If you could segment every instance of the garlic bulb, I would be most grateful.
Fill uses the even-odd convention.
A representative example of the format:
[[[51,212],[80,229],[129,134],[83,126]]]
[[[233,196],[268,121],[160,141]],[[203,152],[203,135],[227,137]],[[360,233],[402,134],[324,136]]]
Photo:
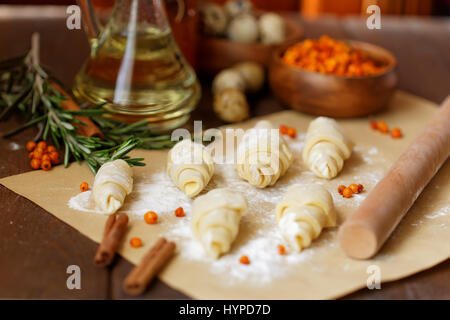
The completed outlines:
[[[227,29],[228,23],[228,17],[226,11],[219,5],[212,3],[206,2],[202,2],[200,6],[200,19],[202,24],[203,32],[208,35],[217,36],[225,35]]]
[[[229,17],[233,18],[241,14],[252,14],[253,8],[252,3],[249,1],[241,0],[243,1],[230,0],[226,2],[224,6],[225,10]]]
[[[230,22],[228,29],[228,37],[233,41],[241,43],[253,43],[257,41],[259,37],[259,32],[258,23],[255,17],[251,15],[247,14],[243,14],[236,17]]]
[[[242,91],[234,88],[227,88],[220,91],[215,95],[213,104],[213,108],[216,114],[223,120],[227,122],[239,122],[244,120],[249,117],[249,106],[247,102],[246,98]]]
[[[243,78],[238,71],[231,69],[224,69],[216,75],[213,81],[212,88],[214,94],[215,94],[224,89],[229,88],[234,88],[244,92],[245,88],[245,82]]]
[[[273,13],[266,13],[261,16],[259,20],[259,30],[261,37],[261,42],[265,44],[278,44],[285,40],[286,36],[286,28],[285,23],[283,19],[280,15]]]
[[[265,81],[265,73],[264,69],[262,65],[258,63],[249,61],[250,62],[244,62],[237,64],[232,69],[237,71],[245,81],[245,87],[246,91],[251,92],[256,92],[260,90],[263,86]]]

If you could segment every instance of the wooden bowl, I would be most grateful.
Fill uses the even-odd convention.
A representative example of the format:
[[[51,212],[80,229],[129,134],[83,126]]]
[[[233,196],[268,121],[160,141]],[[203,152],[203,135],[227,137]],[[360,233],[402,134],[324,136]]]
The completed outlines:
[[[396,88],[397,78],[395,71],[396,59],[390,52],[382,48],[368,43],[349,40],[343,40],[352,47],[357,47],[363,50],[372,58],[383,63],[385,67],[384,71],[376,75],[357,77],[330,75],[305,70],[286,65],[281,60],[282,55],[288,47],[286,46],[275,51],[269,71],[269,80],[272,91],[281,102],[296,110],[315,115],[339,118],[364,116],[383,109],[388,103]]]
[[[303,29],[299,22],[287,16],[282,15],[286,24],[286,31],[287,35],[285,41],[277,45],[268,45],[261,43],[240,43],[231,41],[225,38],[210,37],[204,36],[199,39],[197,60],[197,64],[199,71],[209,74],[214,74],[226,68],[231,67],[240,62],[247,61],[252,61],[260,63],[267,67],[270,65],[274,50],[280,47],[297,42],[303,37]]]

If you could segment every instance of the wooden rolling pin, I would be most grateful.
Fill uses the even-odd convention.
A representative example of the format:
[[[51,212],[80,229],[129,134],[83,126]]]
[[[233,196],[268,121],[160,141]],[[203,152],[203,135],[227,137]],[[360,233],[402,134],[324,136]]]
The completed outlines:
[[[339,241],[341,247],[349,257],[357,259],[368,259],[375,255],[411,207],[422,191],[450,155],[450,96],[448,96],[434,117],[393,165],[385,177],[380,181],[353,215],[348,218],[339,230]]]

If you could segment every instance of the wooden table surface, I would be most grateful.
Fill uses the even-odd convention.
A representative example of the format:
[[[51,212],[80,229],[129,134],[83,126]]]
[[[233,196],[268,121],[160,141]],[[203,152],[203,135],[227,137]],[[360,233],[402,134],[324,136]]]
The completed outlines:
[[[93,266],[93,258],[97,245],[41,208],[0,185],[0,298],[67,299],[115,299],[128,298],[120,288],[125,276],[133,266],[122,258],[117,258],[113,266],[107,269],[99,269]],[[450,19],[429,19],[382,17],[382,30],[370,31],[365,28],[365,21],[355,17],[340,19],[331,16],[312,21],[298,20],[303,24],[307,38],[325,34],[340,38],[350,38],[372,42],[391,50],[398,59],[399,88],[439,103],[450,93]],[[65,28],[64,8],[33,8],[34,18],[30,18],[26,10],[0,6],[0,59],[24,52],[29,46],[28,42],[32,31],[40,31],[42,39],[42,59],[69,87],[75,74],[88,53],[87,41],[82,31],[70,31]],[[434,268],[395,282],[383,284],[381,290],[361,290],[346,297],[348,299],[450,299],[450,261],[448,260]],[[25,142],[34,136],[34,129],[30,129],[11,139],[0,140],[0,178],[30,171],[24,147]],[[201,103],[192,118],[205,121],[207,128],[223,124],[214,115],[211,109],[211,97],[207,80],[203,78],[204,94]],[[261,115],[281,110],[282,106],[266,91],[252,101],[253,115]],[[189,298],[156,280],[142,299],[176,299]],[[78,265],[81,269],[81,290],[68,290],[66,286],[66,268],[70,265]],[[0,134],[20,124],[18,117],[13,117],[0,124]]]

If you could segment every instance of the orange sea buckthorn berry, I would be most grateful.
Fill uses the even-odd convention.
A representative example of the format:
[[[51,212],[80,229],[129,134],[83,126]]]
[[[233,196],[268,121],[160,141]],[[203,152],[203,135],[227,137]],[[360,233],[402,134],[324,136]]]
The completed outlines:
[[[50,161],[42,161],[41,168],[42,170],[46,171],[50,170],[52,166]]]
[[[297,136],[297,132],[295,128],[291,127],[289,127],[287,133],[288,136],[292,138],[295,138]]]
[[[342,195],[346,198],[351,198],[353,194],[353,192],[350,188],[346,188],[343,190],[343,194]]]
[[[30,161],[30,165],[34,170],[35,168],[35,170],[40,168],[41,166],[41,161],[38,159],[34,158]]]
[[[241,264],[245,264],[246,265],[250,264],[250,260],[249,260],[248,256],[244,255],[240,257],[239,261]]]
[[[33,141],[29,141],[28,143],[27,141],[26,147],[27,151],[32,152],[36,147],[36,143]]]
[[[280,255],[284,255],[286,254],[286,250],[284,246],[282,245],[278,245],[278,252]]]
[[[403,137],[402,136],[402,131],[398,128],[394,128],[391,133],[391,137],[395,139]]]
[[[385,134],[389,132],[389,128],[387,124],[383,121],[378,121],[377,123],[377,127],[380,132]]]
[[[154,212],[152,211],[150,211],[146,213],[145,212],[144,219],[147,224],[156,224],[158,219],[158,215]]]
[[[130,245],[134,248],[138,248],[142,246],[142,241],[141,239],[137,237],[134,237],[130,239]]]
[[[384,68],[376,65],[374,60],[367,55],[364,51],[350,46],[341,41],[333,39],[327,36],[324,36],[319,39],[307,39],[299,43],[293,45],[288,48],[283,55],[282,60],[285,64],[303,69],[327,74],[331,74],[353,76],[359,76],[379,73]]]
[[[349,187],[353,193],[358,193],[358,185],[356,184],[351,184]]]
[[[47,147],[47,143],[45,141],[41,141],[37,144],[37,148],[40,149],[45,150]]]
[[[80,190],[81,192],[85,192],[85,191],[89,190],[89,186],[87,182],[82,182],[80,185]]]
[[[51,152],[49,155],[52,165],[58,164],[59,162],[59,154],[56,152]]]
[[[56,152],[57,151],[55,147],[51,145],[49,145],[46,150],[47,154],[48,153]]]
[[[362,184],[358,184],[358,193],[360,193],[364,190],[364,186]]]
[[[345,185],[339,185],[337,189],[338,193],[342,195],[344,190],[346,187]]]
[[[181,207],[180,207],[176,209],[175,212],[174,211],[176,217],[183,217],[185,216],[184,209]]]
[[[280,133],[284,135],[287,135],[288,129],[289,128],[285,125],[281,125],[279,128]]]
[[[378,126],[376,121],[372,120],[371,122],[370,120],[370,125],[373,130],[378,130]]]
[[[33,158],[38,159],[42,159],[43,153],[41,149],[36,148],[32,153]]]
[[[47,161],[51,162],[51,159],[49,155],[47,154],[43,154],[42,159],[41,158],[42,162]]]

